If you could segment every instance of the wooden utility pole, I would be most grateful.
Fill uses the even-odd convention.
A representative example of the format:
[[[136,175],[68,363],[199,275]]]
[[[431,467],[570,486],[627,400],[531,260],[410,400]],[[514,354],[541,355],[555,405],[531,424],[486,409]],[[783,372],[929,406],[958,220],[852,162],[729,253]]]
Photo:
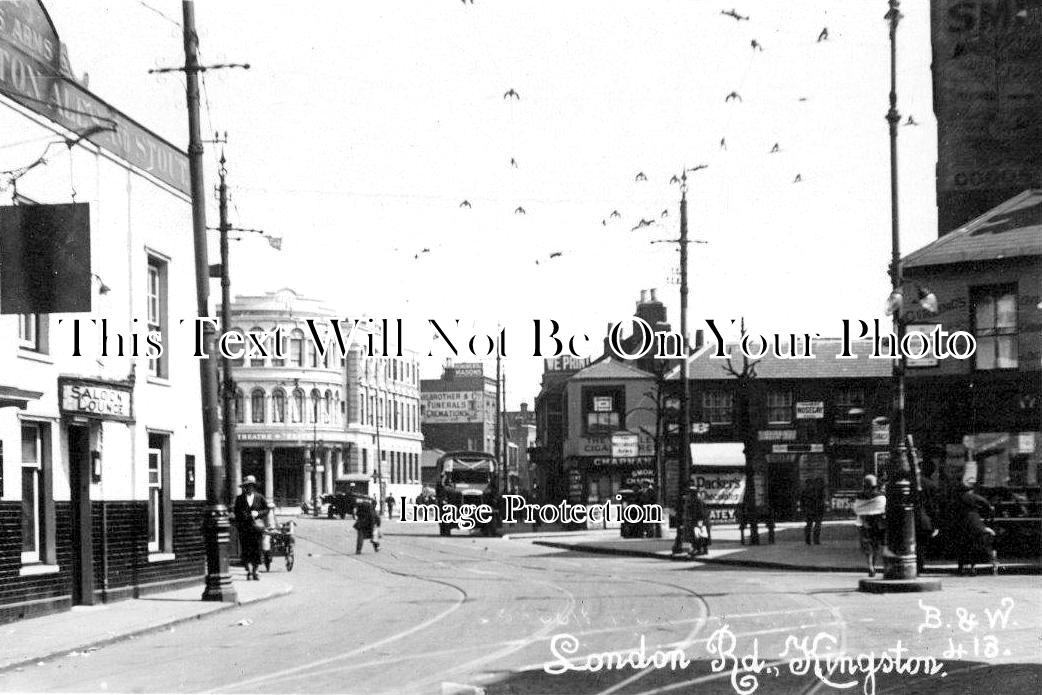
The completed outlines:
[[[237,470],[236,448],[235,383],[231,370],[231,360],[222,352],[221,365],[223,375],[222,384],[223,451],[225,463],[230,467],[231,486],[225,485],[221,497],[226,501],[230,499],[235,486],[240,482],[241,471]],[[222,151],[219,170],[219,224],[221,267],[220,277],[221,283],[221,322],[222,330],[228,331],[231,325],[230,312],[229,227],[227,203],[227,194],[225,158]]]

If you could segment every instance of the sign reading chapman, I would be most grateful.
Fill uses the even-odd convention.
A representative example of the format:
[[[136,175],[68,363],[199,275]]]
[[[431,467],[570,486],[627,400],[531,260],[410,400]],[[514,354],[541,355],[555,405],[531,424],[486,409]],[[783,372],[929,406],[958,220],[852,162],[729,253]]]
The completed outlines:
[[[1038,116],[1038,95],[1042,93],[1042,0],[932,0],[933,95],[938,127],[937,188],[940,232],[950,231],[1023,190],[1042,185],[1042,120]]]
[[[133,387],[128,384],[98,380],[69,378],[59,378],[59,406],[63,414],[129,422],[133,421]]]
[[[138,124],[91,93],[72,78],[67,56],[49,16],[39,0],[25,0],[18,2],[0,1],[0,94],[72,131],[79,132],[92,125],[110,123],[116,126],[115,132],[105,131],[89,136],[88,140],[184,193],[189,193],[188,161],[186,153]]]

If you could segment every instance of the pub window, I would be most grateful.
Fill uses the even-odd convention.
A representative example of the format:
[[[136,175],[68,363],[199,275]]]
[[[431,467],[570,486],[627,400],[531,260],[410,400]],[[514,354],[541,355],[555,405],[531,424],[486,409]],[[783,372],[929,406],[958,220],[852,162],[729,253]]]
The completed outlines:
[[[857,490],[861,488],[863,483],[864,472],[862,464],[853,458],[840,458],[836,460],[836,489],[843,490]]]
[[[273,336],[271,342],[272,347],[271,352],[271,367],[284,367],[286,360],[277,356],[278,352],[285,353],[287,340],[280,330],[277,334],[274,330],[278,327],[272,327],[271,335]],[[276,337],[277,336],[282,345],[277,345]],[[276,345],[279,349],[277,353],[276,349]]]
[[[47,338],[47,328],[48,324],[47,315],[33,314],[21,314],[17,316],[18,322],[18,345],[21,349],[41,353],[48,353]]]
[[[244,396],[242,390],[236,390],[233,403],[234,408],[235,422],[240,424],[244,422]]]
[[[44,494],[44,438],[45,426],[37,423],[23,423],[21,427],[22,456],[21,467],[21,480],[22,484],[21,507],[21,563],[36,563],[41,561],[44,538],[44,508],[46,496]]]
[[[702,408],[704,421],[711,424],[728,425],[733,422],[733,394],[728,391],[707,391],[702,393]]]
[[[791,423],[793,419],[793,395],[791,391],[781,391],[773,390],[768,392],[767,397],[767,408],[768,422],[774,424]]]
[[[273,393],[272,398],[272,419],[273,423],[285,423],[286,419],[286,396],[284,391],[280,389],[276,389]]]
[[[368,474],[368,449],[363,448],[361,452],[362,454],[362,474]]]
[[[971,289],[971,301],[973,308],[973,327],[977,345],[977,349],[974,356],[976,370],[1015,369],[1018,365],[1016,287],[1009,285],[990,287],[980,287]]]
[[[146,297],[147,305],[147,327],[149,331],[165,335],[168,327],[167,314],[167,263],[159,258],[149,255],[147,263]],[[165,378],[169,377],[168,366],[169,358],[165,353],[161,356],[149,360],[149,374],[154,377]]]
[[[255,389],[251,394],[251,423],[260,424],[265,422],[265,395],[263,390],[259,389]]]

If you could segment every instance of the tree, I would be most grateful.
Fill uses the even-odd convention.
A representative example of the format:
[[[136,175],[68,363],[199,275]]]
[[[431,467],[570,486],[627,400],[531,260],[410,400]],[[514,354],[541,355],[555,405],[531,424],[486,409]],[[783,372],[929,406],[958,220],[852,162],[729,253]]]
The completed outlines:
[[[729,351],[723,371],[736,378],[735,401],[735,420],[740,440],[743,444],[745,457],[746,492],[743,507],[743,511],[750,528],[750,544],[759,545],[759,510],[756,504],[756,480],[752,456],[756,446],[755,430],[752,424],[750,404],[751,398],[752,382],[756,377],[756,368],[759,360],[751,360],[743,351],[741,368],[736,368],[733,362]],[[741,335],[740,340],[747,335],[743,316],[740,326]]]

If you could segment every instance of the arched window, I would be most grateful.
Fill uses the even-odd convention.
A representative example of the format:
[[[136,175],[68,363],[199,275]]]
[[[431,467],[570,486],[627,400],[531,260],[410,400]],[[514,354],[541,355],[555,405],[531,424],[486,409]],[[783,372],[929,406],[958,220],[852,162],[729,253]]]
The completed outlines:
[[[240,357],[229,361],[233,367],[240,367],[244,366],[245,362],[244,358]],[[245,337],[243,333],[240,329],[234,329],[233,332],[243,338],[243,345],[245,348]],[[237,341],[232,341],[233,345]]]
[[[234,403],[235,422],[240,423],[244,423],[244,396],[242,390],[237,390],[235,394]]]
[[[287,338],[281,331],[277,334],[274,332],[277,326],[273,326],[271,330],[272,337],[271,341],[271,355],[272,353],[271,364],[272,367],[284,367],[286,361],[284,357],[280,359],[277,355],[281,352],[284,356],[287,345]],[[274,335],[280,335],[282,344],[281,346],[277,346]],[[276,351],[276,347],[280,347],[281,351]]]
[[[305,366],[304,355],[304,344],[305,340],[303,331],[299,328],[293,330],[290,337],[290,361],[291,365],[301,367]]]
[[[285,392],[280,389],[276,389],[272,395],[272,423],[285,423],[286,419],[286,399]]]
[[[251,396],[251,422],[257,424],[265,423],[265,394],[263,390],[258,388],[252,391]]]
[[[332,392],[327,389],[324,395],[323,414],[323,422],[327,423],[331,421],[332,407]]]
[[[294,390],[291,411],[291,419],[293,423],[299,423],[303,422],[303,417],[305,405],[305,395],[302,389],[298,389]]]
[[[249,365],[252,367],[263,367],[265,364],[265,360],[263,356],[255,355],[249,359]],[[252,335],[257,336],[257,339],[261,341],[260,336],[265,333],[263,329],[255,326],[249,331]],[[249,348],[252,344],[248,336],[246,345],[247,353],[249,352]],[[262,345],[266,345],[270,343],[270,338],[261,342]]]
[[[317,389],[313,389],[310,395],[311,401],[311,405],[309,413],[310,422],[315,423],[319,422],[321,395]]]

